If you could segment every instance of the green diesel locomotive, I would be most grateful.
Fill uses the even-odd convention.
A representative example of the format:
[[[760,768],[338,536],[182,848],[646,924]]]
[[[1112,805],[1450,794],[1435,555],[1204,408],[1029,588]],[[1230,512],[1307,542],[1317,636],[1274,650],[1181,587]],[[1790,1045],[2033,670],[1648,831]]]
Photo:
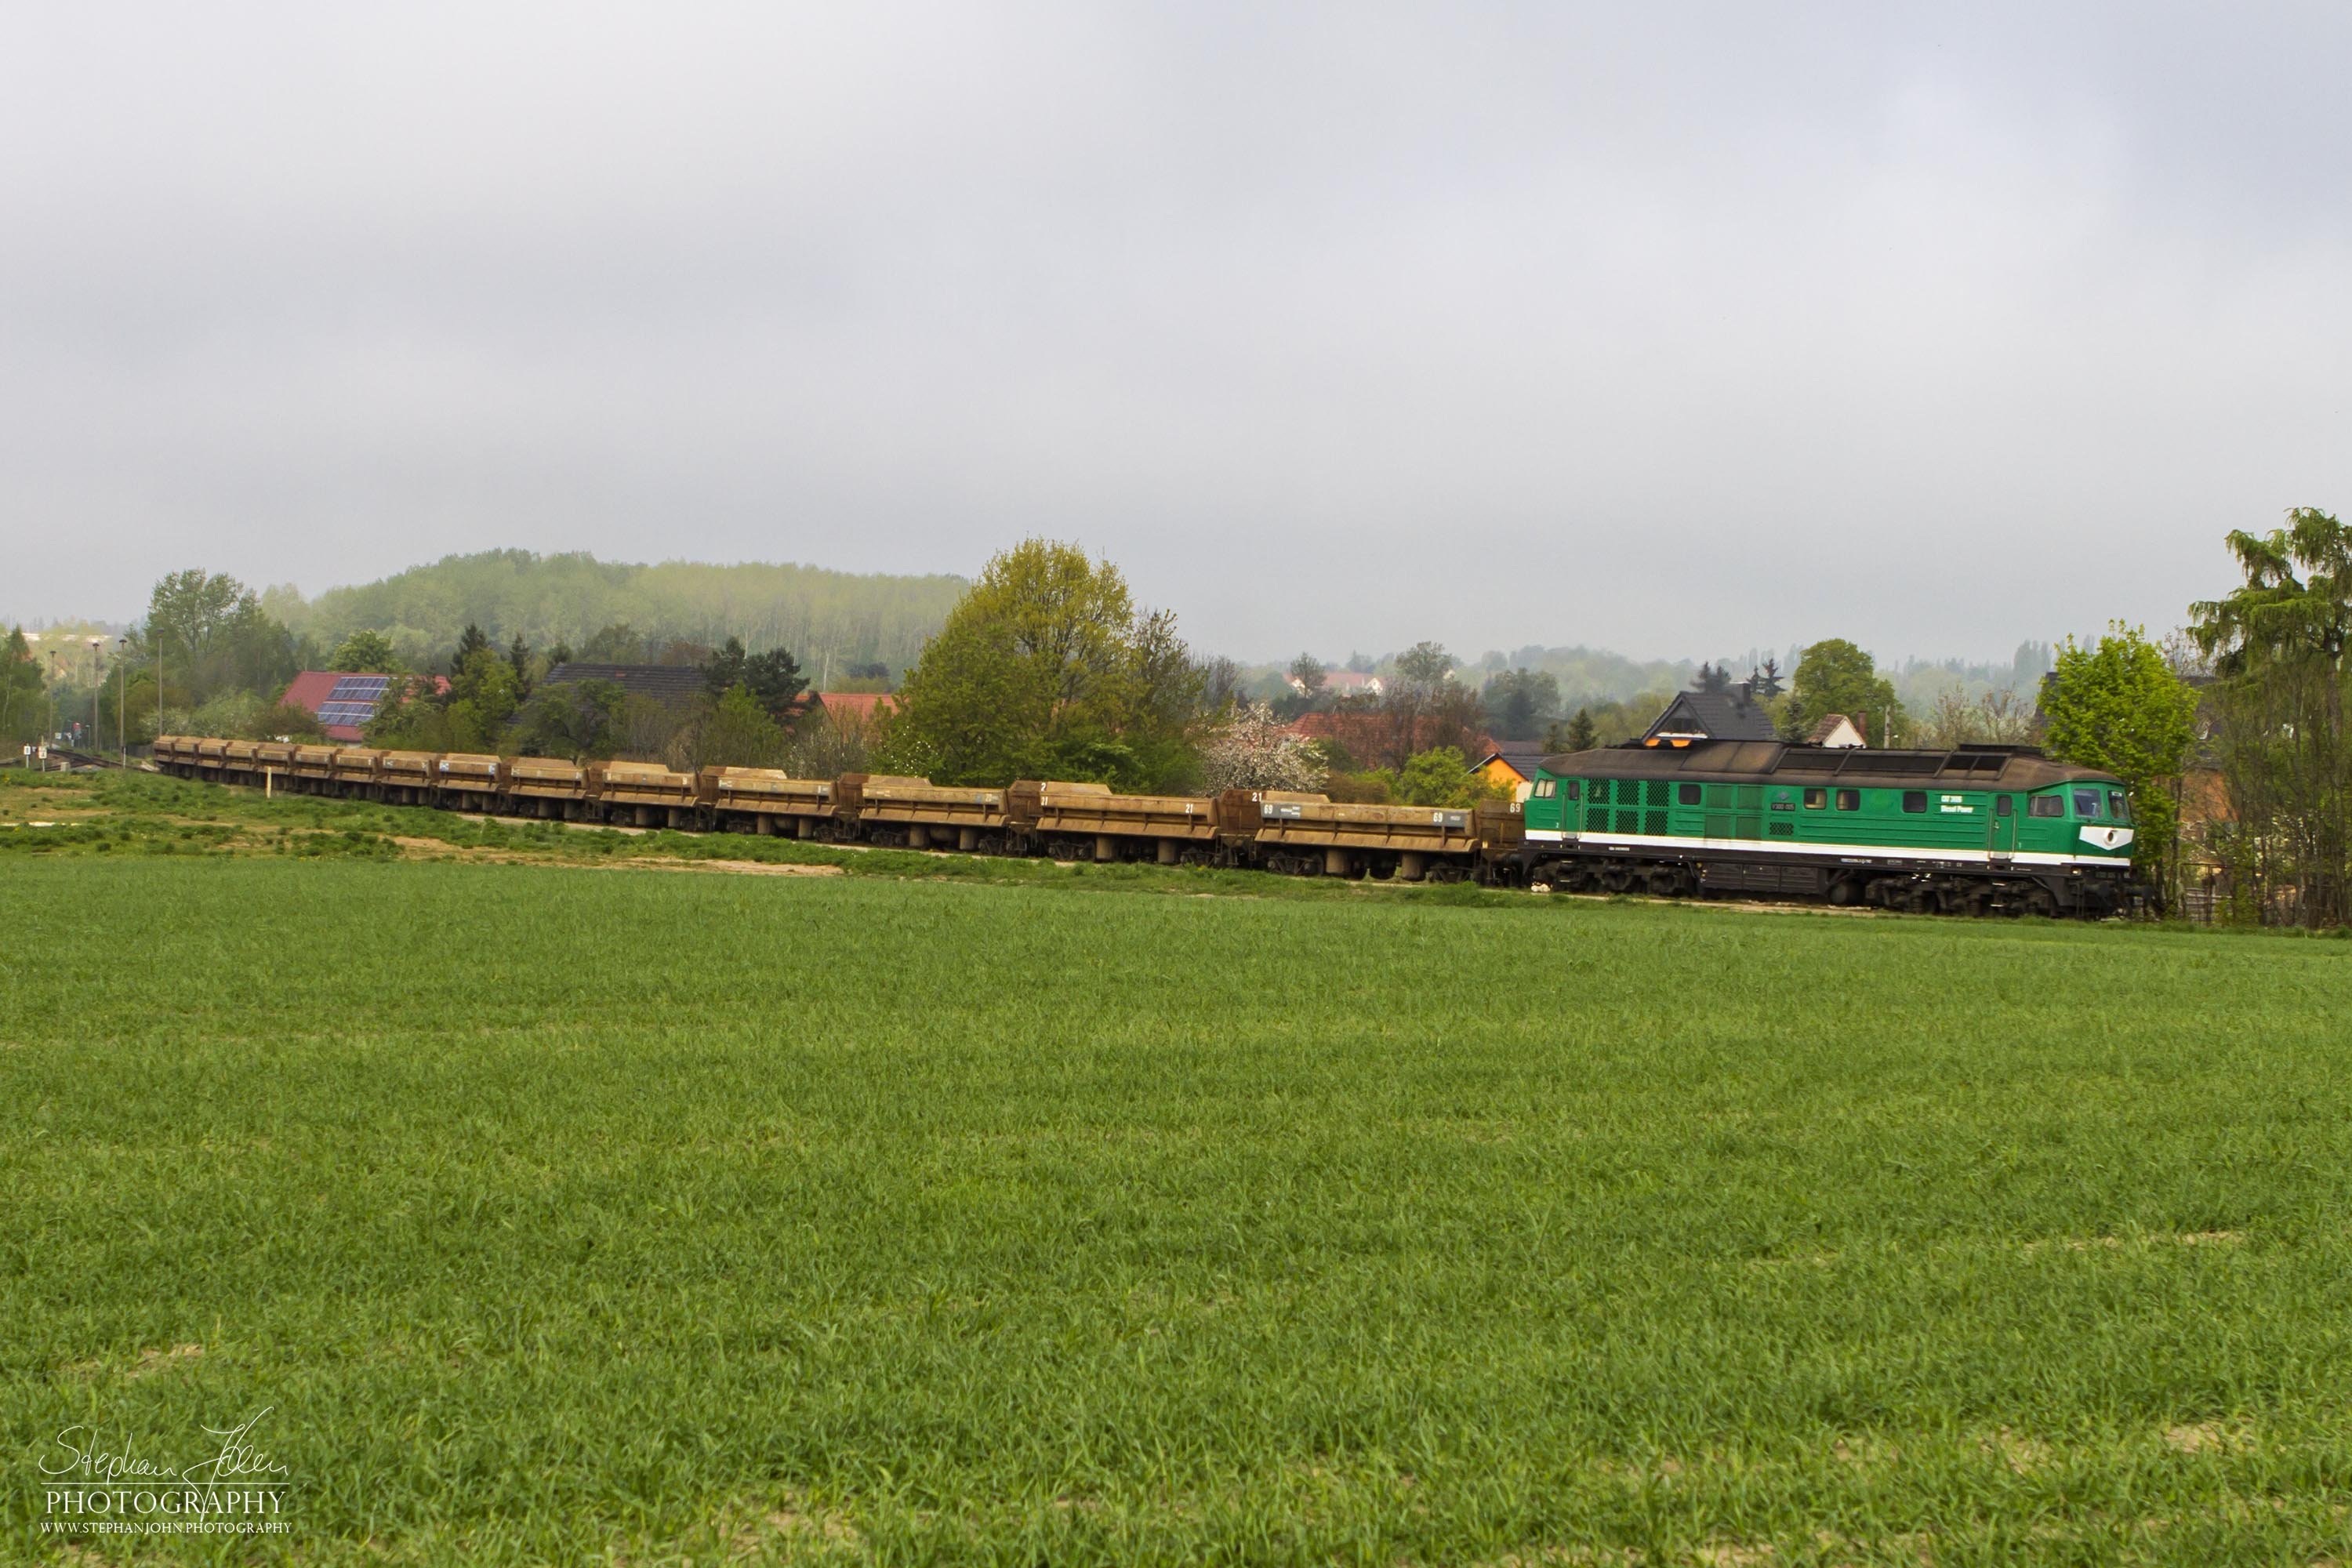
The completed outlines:
[[[2124,784],[2107,773],[2056,763],[2032,748],[1981,745],[1942,751],[1831,749],[1762,742],[1652,742],[1544,758],[1524,806],[1523,867],[1530,885],[1572,891],[1623,891],[1682,897],[1714,892],[1774,895],[1927,912],[2105,915],[2128,907],[2137,896],[2129,868],[2133,836]]]

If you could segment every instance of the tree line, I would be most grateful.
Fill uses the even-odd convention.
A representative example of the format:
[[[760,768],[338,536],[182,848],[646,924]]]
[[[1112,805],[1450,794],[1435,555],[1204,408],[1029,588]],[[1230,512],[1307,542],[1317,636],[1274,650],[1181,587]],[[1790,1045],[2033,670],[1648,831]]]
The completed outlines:
[[[366,584],[333,588],[308,601],[289,587],[268,590],[260,604],[294,636],[330,649],[361,630],[377,635],[403,666],[417,670],[444,668],[464,626],[478,626],[500,643],[518,637],[539,647],[569,647],[583,659],[618,663],[692,662],[677,650],[716,647],[731,634],[756,647],[790,647],[817,677],[838,678],[856,668],[901,669],[913,661],[967,584],[954,576],[858,574],[793,564],[625,563],[601,561],[587,552],[541,554],[519,549],[448,556]]]
[[[172,731],[315,736],[316,720],[280,700],[286,681],[302,667],[387,671],[402,677],[367,732],[372,742],[431,749],[663,757],[677,765],[788,765],[817,775],[866,767],[990,785],[1026,775],[1103,782],[1127,791],[1181,793],[1216,787],[1318,788],[1341,798],[1465,802],[1485,788],[1468,771],[1484,739],[1535,739],[1554,752],[1616,743],[1640,734],[1675,696],[1671,688],[1569,706],[1555,671],[1526,665],[1469,668],[1436,642],[1338,668],[1305,654],[1267,679],[1190,651],[1169,612],[1139,605],[1117,568],[1069,546],[1034,539],[1004,552],[941,610],[879,722],[850,731],[813,720],[803,657],[779,642],[754,653],[739,635],[710,642],[610,620],[572,646],[464,622],[445,657],[421,662],[384,626],[349,626],[329,647],[273,613],[273,598],[223,574],[178,571],[157,582],[144,620],[112,649],[104,679],[114,700],[91,702],[101,744]],[[2233,920],[2346,924],[2352,912],[2352,534],[2332,514],[2305,507],[2269,533],[2231,532],[2226,541],[2242,583],[2190,607],[2189,625],[2163,643],[2120,624],[2091,641],[2021,645],[2011,672],[2043,670],[2032,699],[2008,687],[1948,688],[1915,710],[1893,673],[1848,639],[1828,638],[1749,666],[1698,665],[1687,689],[1755,705],[1784,739],[1801,740],[1830,713],[1853,718],[1872,745],[2038,742],[2054,756],[2116,772],[2131,788],[2140,864],[2169,902],[2196,884]],[[13,745],[42,731],[58,697],[20,630],[0,641],[0,732]],[[605,680],[547,681],[551,669],[574,660],[693,666],[701,678],[690,701],[650,703]],[[458,567],[614,573],[587,559],[493,552],[403,575],[426,584]],[[890,666],[878,659],[850,664],[835,681],[889,686]]]

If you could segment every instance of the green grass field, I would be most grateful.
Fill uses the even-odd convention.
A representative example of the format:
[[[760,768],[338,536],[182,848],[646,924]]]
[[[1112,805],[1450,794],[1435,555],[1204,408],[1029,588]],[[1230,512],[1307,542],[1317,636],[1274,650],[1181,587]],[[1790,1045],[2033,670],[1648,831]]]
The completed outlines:
[[[38,1465],[71,1423],[152,1457],[252,1413],[298,1489],[285,1538],[77,1537],[73,1561],[1603,1563],[2310,1562],[2352,1555],[2351,943],[2097,927],[1785,914],[1507,896],[1235,897],[1224,880],[735,876],[247,851],[96,817],[0,862],[0,1560],[52,1558]],[[249,811],[229,835],[266,848],[273,829]]]

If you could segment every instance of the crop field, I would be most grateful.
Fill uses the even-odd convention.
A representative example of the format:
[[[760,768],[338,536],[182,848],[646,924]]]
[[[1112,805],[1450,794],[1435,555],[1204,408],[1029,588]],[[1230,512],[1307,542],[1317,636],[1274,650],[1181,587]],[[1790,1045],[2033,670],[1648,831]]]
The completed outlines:
[[[0,852],[0,1562],[1622,1564],[2323,1562],[2352,1556],[2352,943],[2141,929],[1776,912],[1443,890],[1370,892],[1140,868],[1128,878],[723,841],[715,848],[477,825],[125,780],[1,790]],[[42,1472],[77,1441],[174,1463],[252,1416],[289,1490],[283,1536],[52,1536]]]

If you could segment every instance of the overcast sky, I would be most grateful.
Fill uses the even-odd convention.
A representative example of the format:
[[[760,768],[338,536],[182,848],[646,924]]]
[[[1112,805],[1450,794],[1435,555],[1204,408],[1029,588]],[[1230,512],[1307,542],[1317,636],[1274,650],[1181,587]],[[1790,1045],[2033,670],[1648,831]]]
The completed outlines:
[[[2352,118],[2343,105],[2352,6],[2079,5],[0,5],[0,616],[136,615],[155,575],[187,563],[314,591],[487,545],[966,574],[1028,532],[1076,539],[1112,558],[1202,647],[1248,657],[1381,650],[1433,636],[1463,651],[1576,641],[1679,657],[1848,634],[1885,655],[1988,654],[2119,616],[2165,626],[2229,580],[2223,531],[2273,526],[2290,505],[2352,508]]]

